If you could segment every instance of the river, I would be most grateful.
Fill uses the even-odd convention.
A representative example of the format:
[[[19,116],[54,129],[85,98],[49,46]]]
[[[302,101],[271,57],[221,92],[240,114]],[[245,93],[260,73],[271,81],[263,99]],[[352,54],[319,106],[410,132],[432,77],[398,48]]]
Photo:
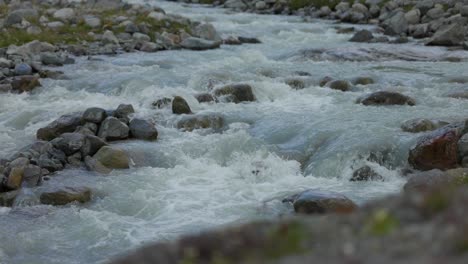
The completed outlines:
[[[165,51],[154,53],[132,53],[115,56],[98,56],[91,60],[78,58],[77,63],[59,68],[70,78],[65,80],[43,80],[43,87],[31,94],[2,94],[0,98],[0,157],[6,157],[35,140],[35,131],[61,115],[94,106],[111,109],[122,103],[133,104],[138,116],[155,119],[159,133],[157,142],[123,141],[116,144],[130,153],[135,164],[130,170],[115,171],[107,177],[81,170],[65,170],[52,177],[47,185],[88,186],[93,189],[93,199],[89,204],[58,207],[38,205],[36,194],[42,187],[32,190],[25,189],[14,209],[0,208],[0,263],[101,263],[151,241],[171,240],[185,234],[258,219],[275,218],[292,213],[292,207],[280,202],[284,196],[309,188],[340,192],[359,204],[389,194],[399,192],[405,181],[400,172],[407,164],[408,151],[419,135],[402,132],[399,125],[406,120],[420,117],[447,120],[464,119],[468,113],[468,101],[445,97],[448,93],[466,89],[466,84],[452,81],[467,74],[468,62],[449,62],[446,57],[468,57],[467,52],[425,47],[412,41],[407,44],[365,44],[347,42],[351,34],[337,34],[335,22],[318,20],[310,23],[296,16],[275,16],[235,13],[222,9],[152,1],[168,12],[182,15],[194,20],[211,22],[222,36],[236,35],[260,38],[263,44],[232,46],[223,45],[220,49],[199,52],[184,50]],[[173,127],[180,117],[172,114],[170,108],[154,109],[151,103],[160,97],[179,95],[186,99],[194,112],[199,114],[220,113],[226,119],[222,133],[182,132]],[[227,103],[199,104],[193,94],[207,92],[210,85],[219,85],[238,82],[251,84],[258,102],[239,104]],[[398,91],[416,99],[417,106],[368,107],[354,103],[360,96],[384,89]],[[343,92],[317,86],[323,76],[349,80],[361,76],[371,76],[376,84],[354,87],[352,92]],[[352,172],[366,164],[385,177],[383,182],[349,182]],[[305,89],[291,89],[284,81],[292,77],[302,79],[306,85]],[[298,76],[296,71],[308,72],[311,76]],[[303,52],[315,49],[327,52]]]

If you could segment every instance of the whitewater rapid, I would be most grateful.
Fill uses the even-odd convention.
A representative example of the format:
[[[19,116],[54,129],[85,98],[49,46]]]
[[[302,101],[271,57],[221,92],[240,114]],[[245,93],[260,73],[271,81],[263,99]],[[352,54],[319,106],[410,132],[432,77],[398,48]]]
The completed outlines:
[[[115,171],[106,177],[82,170],[65,170],[52,177],[48,185],[87,186],[93,189],[93,198],[89,204],[58,207],[38,205],[36,194],[39,190],[24,190],[14,209],[0,208],[0,263],[101,263],[150,241],[172,240],[182,235],[256,219],[275,218],[292,213],[290,206],[281,203],[282,197],[306,189],[315,188],[340,192],[359,204],[399,191],[406,180],[400,176],[400,170],[406,166],[407,151],[419,135],[401,132],[401,122],[414,118],[429,118],[447,120],[464,119],[468,113],[468,101],[449,98],[445,94],[466,89],[466,84],[450,81],[466,74],[467,62],[452,63],[439,58],[449,56],[468,57],[463,51],[448,52],[445,48],[427,48],[413,42],[401,45],[383,44],[359,44],[347,42],[351,35],[336,33],[334,21],[304,22],[300,17],[270,16],[232,13],[226,10],[168,2],[151,1],[171,13],[180,14],[194,20],[212,23],[223,37],[233,35],[259,38],[263,43],[257,45],[223,46],[219,49],[201,52],[178,50],[153,53],[132,53],[113,56],[97,56],[90,60],[77,57],[77,63],[59,68],[69,78],[64,80],[43,80],[43,86],[31,94],[1,94],[0,103],[0,157],[6,157],[35,140],[35,131],[61,115],[95,106],[110,109],[124,103],[133,105],[138,116],[156,120],[159,136],[156,142],[126,141],[114,143],[129,152],[135,164],[130,170]],[[151,104],[157,99],[179,95],[186,99],[195,113],[221,113],[226,121],[222,133],[182,132],[174,126],[180,117],[172,115],[170,108],[154,109]],[[222,103],[200,105],[194,97],[195,93],[206,92],[211,84],[218,85],[239,82],[252,85],[257,102],[242,104]],[[356,99],[365,94],[383,89],[399,91],[416,99],[417,106],[367,107],[355,103]],[[352,92],[342,92],[320,87],[316,84],[324,76],[350,80],[360,76],[370,76],[376,80],[376,84],[355,87]],[[335,53],[362,57],[385,51],[385,56],[358,62],[347,59],[331,60],[321,56],[307,57],[303,50],[324,49]],[[384,182],[349,182],[353,171],[364,165],[369,165],[386,178]],[[307,84],[303,90],[292,89],[284,81],[292,77],[301,79]],[[407,56],[428,58],[437,61],[404,60]],[[312,76],[297,76],[297,71],[308,72]]]

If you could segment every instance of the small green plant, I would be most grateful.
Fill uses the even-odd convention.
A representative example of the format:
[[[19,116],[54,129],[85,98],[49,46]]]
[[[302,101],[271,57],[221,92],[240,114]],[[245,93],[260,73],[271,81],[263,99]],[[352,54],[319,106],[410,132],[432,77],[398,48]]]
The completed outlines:
[[[385,209],[380,209],[378,210],[372,214],[366,226],[366,230],[372,234],[372,235],[381,236],[387,235],[397,228],[399,225],[399,221],[393,216]]]

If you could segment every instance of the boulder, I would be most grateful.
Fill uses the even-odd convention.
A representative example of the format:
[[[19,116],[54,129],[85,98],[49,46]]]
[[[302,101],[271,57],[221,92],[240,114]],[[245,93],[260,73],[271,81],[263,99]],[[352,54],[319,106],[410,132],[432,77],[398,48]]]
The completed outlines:
[[[172,112],[179,115],[182,114],[191,114],[192,112],[188,104],[185,99],[179,96],[175,96],[172,102]]]
[[[220,97],[222,97],[225,101],[237,103],[244,102],[255,101],[256,99],[253,93],[252,88],[250,85],[246,84],[232,84],[216,89],[214,92],[215,96]]]
[[[130,167],[130,160],[127,154],[122,150],[116,147],[104,146],[93,156],[93,158],[101,163],[101,164],[110,169],[126,169]]]
[[[92,135],[85,135],[84,141],[82,146],[80,150],[82,157],[91,156],[92,156],[101,148],[105,146],[107,146],[107,144],[104,140],[99,137]]]
[[[352,42],[370,42],[374,37],[372,33],[368,30],[361,30],[357,32],[356,32],[353,37],[348,41]]]
[[[78,126],[82,125],[81,114],[72,114],[64,115],[59,118],[46,126],[47,127],[40,128],[37,132],[37,139],[42,140],[49,141],[55,138],[64,133],[71,132],[75,131]]]
[[[17,196],[18,196],[19,192],[18,190],[13,190],[15,191],[3,192],[5,193],[0,193],[0,207],[12,207]]]
[[[401,129],[406,132],[415,133],[423,132],[427,131],[431,131],[446,125],[448,124],[447,122],[437,121],[421,118],[416,118],[418,119],[413,119],[406,121],[401,125]]]
[[[29,92],[33,90],[37,87],[40,87],[41,85],[39,81],[39,76],[27,75],[25,76],[18,76],[13,78],[11,82],[11,87],[13,91],[20,93],[25,92]]]
[[[53,15],[54,18],[60,20],[64,22],[69,22],[75,19],[75,13],[74,9],[70,8],[63,8],[54,12]]]
[[[354,172],[350,181],[383,181],[384,179],[381,175],[374,171],[371,167],[367,166],[364,166],[355,171]]]
[[[325,86],[325,85],[333,80],[333,78],[329,76],[327,76],[323,77],[320,81],[319,84],[321,87]]]
[[[127,125],[115,117],[107,117],[102,123],[99,129],[98,136],[99,137],[109,141],[127,139],[129,135],[129,129]]]
[[[457,145],[458,145],[458,149],[460,160],[462,160],[466,157],[468,157],[468,133],[466,133],[460,138]]]
[[[405,19],[407,20],[408,24],[412,25],[420,23],[421,13],[419,9],[413,9],[409,11],[405,14]]]
[[[462,135],[465,129],[464,123],[455,123],[443,127],[429,133],[419,138],[415,146],[410,149],[409,154],[408,161],[411,166],[416,169],[425,171],[435,169],[445,170],[457,167],[459,163],[458,142]]]
[[[62,187],[57,189],[43,192],[40,196],[40,201],[42,204],[53,205],[65,205],[74,202],[85,203],[91,200],[91,190],[86,187]]]
[[[107,116],[106,110],[105,110],[101,108],[94,107],[92,108],[87,108],[83,114],[82,119],[84,122],[91,122],[96,124],[100,124]]]
[[[404,12],[399,11],[394,14],[387,20],[383,22],[383,24],[385,28],[385,34],[390,35],[399,35],[403,33],[406,33],[408,29],[408,22],[405,16]]]
[[[25,63],[20,63],[15,66],[14,71],[15,75],[20,76],[27,75],[31,75],[32,73],[32,68],[29,64]]]
[[[436,32],[432,38],[425,44],[428,45],[453,46],[461,45],[464,41],[465,35],[465,29],[463,24],[459,23],[455,23],[443,27],[436,31]]]
[[[222,42],[222,38],[221,38],[212,24],[206,23],[205,23],[197,25],[193,30],[192,33],[193,35],[206,40],[217,42]]]
[[[101,26],[101,21],[98,17],[90,15],[87,15],[83,16],[84,23],[88,26],[92,28],[97,28]]]
[[[180,44],[182,48],[193,50],[206,50],[219,48],[221,44],[221,42],[207,40],[199,38],[194,37],[191,37],[184,39]]]
[[[357,102],[367,106],[372,105],[406,105],[413,106],[416,104],[414,99],[396,92],[383,91],[379,91],[365,96],[359,99],[358,100]]]
[[[108,30],[106,30],[103,34],[101,40],[104,44],[113,44],[118,45],[119,43],[119,41],[112,31]]]
[[[297,78],[289,78],[285,80],[285,83],[291,87],[292,88],[298,90],[303,89],[307,86],[306,85],[304,81],[304,80]]]
[[[328,191],[316,190],[307,190],[305,191],[291,196],[284,199],[283,202],[288,202],[293,204],[296,213],[307,214],[339,213],[348,213],[352,212],[357,209],[357,205],[352,201],[345,196],[341,194],[333,192]]]
[[[131,136],[137,139],[150,140],[156,140],[158,136],[158,132],[153,123],[143,119],[133,118],[135,119],[132,119],[129,126],[130,130]]]
[[[101,163],[97,160],[89,156],[87,156],[84,158],[84,162],[86,167],[89,171],[93,171],[102,174],[109,174],[113,171],[112,170],[108,168]]]
[[[128,119],[131,114],[135,113],[135,111],[132,105],[130,104],[120,104],[114,112],[113,115],[114,117]]]
[[[65,63],[65,59],[61,57],[57,54],[53,52],[46,52],[41,54],[41,61],[43,65],[50,66],[61,66]]]
[[[20,188],[23,180],[24,174],[24,166],[20,166],[22,167],[12,167],[10,171],[5,185],[6,185],[7,188],[11,190],[16,190]]]
[[[42,169],[38,166],[30,164],[23,167],[23,186],[28,187],[34,187],[38,185],[40,183],[42,175]]]
[[[79,151],[83,146],[85,139],[85,135],[84,135],[80,133],[63,133],[58,137],[52,140],[51,142],[55,148],[59,149],[65,153],[65,155],[69,156]]]
[[[330,88],[334,90],[339,90],[345,92],[345,91],[349,91],[351,88],[351,86],[349,82],[344,80],[335,80],[330,82],[326,85]]]
[[[224,118],[220,115],[214,114],[210,115],[204,114],[206,115],[191,116],[187,116],[181,119],[177,124],[177,128],[182,130],[185,131],[192,131],[196,129],[209,129],[218,130],[222,128],[224,124]]]

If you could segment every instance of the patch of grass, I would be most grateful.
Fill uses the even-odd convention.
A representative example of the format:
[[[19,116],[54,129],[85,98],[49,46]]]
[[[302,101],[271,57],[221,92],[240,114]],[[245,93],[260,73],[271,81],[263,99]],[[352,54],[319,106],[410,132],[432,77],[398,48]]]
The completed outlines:
[[[368,222],[365,227],[368,232],[373,235],[380,236],[388,235],[389,234],[399,226],[399,220],[397,219],[393,216],[385,209],[380,209],[378,210],[372,214]]]
[[[334,9],[336,5],[340,3],[342,1],[340,0],[291,0],[289,4],[289,8],[292,10],[297,10],[305,7],[312,6],[318,8],[325,6],[327,6],[331,9]]]
[[[5,17],[9,10],[8,6],[4,4],[2,5],[0,5],[0,16]]]

